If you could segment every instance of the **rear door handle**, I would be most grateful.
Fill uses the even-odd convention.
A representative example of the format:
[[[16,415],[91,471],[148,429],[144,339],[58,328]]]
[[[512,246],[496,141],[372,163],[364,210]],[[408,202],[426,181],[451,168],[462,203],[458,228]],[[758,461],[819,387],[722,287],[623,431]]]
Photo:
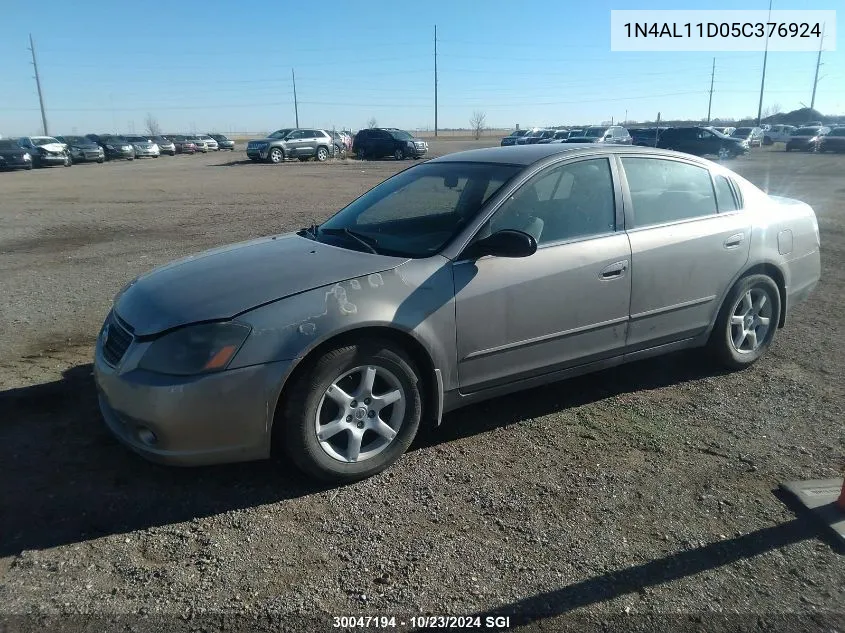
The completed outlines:
[[[738,247],[743,242],[744,238],[744,234],[740,233],[741,234],[736,234],[729,237],[725,240],[724,245],[725,249],[733,249]]]
[[[599,275],[599,278],[603,280],[610,280],[622,277],[627,269],[628,267],[628,260],[622,260],[609,265],[602,270]]]

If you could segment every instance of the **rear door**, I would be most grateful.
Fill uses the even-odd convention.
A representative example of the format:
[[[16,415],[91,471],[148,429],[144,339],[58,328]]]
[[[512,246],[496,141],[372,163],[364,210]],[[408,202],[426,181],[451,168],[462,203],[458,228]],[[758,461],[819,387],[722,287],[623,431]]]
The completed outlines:
[[[723,174],[714,174],[698,163],[678,158],[626,155],[619,158],[625,195],[625,221],[632,251],[631,278],[631,318],[627,340],[627,353],[696,336],[704,331],[714,319],[726,289],[748,260],[750,246],[751,224],[749,217],[739,209],[739,199],[734,186]]]

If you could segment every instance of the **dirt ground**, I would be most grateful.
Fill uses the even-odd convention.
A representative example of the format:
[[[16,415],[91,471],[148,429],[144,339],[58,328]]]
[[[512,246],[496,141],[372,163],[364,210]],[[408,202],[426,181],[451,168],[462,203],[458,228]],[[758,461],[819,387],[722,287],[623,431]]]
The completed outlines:
[[[532,629],[715,630],[841,630],[845,625],[845,561],[802,515],[797,515],[772,493],[781,480],[836,477],[844,464],[845,299],[845,156],[796,155],[766,148],[733,162],[734,169],[771,193],[799,198],[815,206],[821,229],[823,280],[809,301],[794,311],[767,357],[743,373],[723,374],[688,353],[653,359],[473,406],[447,415],[441,429],[425,434],[394,468],[363,483],[335,489],[318,486],[274,462],[179,470],[147,463],[119,446],[100,422],[91,374],[92,342],[117,290],[135,275],[180,256],[214,246],[318,223],[341,205],[407,164],[391,161],[251,165],[241,151],[0,174],[0,631],[64,630],[73,623],[89,630],[150,630],[156,617],[163,630],[282,630],[332,630],[332,615],[397,615],[397,629],[422,628],[409,617],[424,614],[502,614]],[[473,147],[472,139],[430,141],[434,155]]]

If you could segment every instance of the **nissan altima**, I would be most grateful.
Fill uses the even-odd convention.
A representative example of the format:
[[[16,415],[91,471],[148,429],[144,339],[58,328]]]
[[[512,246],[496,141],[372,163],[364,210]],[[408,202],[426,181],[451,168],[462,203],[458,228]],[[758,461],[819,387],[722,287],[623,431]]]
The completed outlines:
[[[407,169],[384,181],[317,226],[222,247],[178,260],[130,281],[117,295],[96,343],[94,368],[102,416],[116,437],[145,457],[170,464],[191,465],[258,459],[278,453],[312,476],[345,483],[386,469],[406,451],[421,425],[438,425],[445,412],[480,400],[679,349],[700,347],[730,369],[743,369],[759,359],[820,279],[819,232],[813,208],[797,200],[771,196],[721,165],[678,152],[632,146],[547,144],[474,150],[447,155]]]

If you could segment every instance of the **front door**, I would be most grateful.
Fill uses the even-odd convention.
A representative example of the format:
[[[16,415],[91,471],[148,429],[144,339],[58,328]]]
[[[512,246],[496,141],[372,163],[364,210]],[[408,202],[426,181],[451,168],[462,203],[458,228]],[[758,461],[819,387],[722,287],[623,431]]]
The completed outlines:
[[[729,180],[719,173],[712,174],[706,167],[679,159],[623,156],[621,160],[629,191],[631,212],[626,218],[632,253],[631,275],[632,279],[631,316],[627,342],[629,352],[693,337],[704,332],[714,319],[725,291],[747,261],[750,249],[751,223],[747,215],[738,209],[739,204]]]
[[[539,172],[507,199],[480,231],[478,238],[503,229],[517,229],[533,234],[538,243],[537,253],[525,258],[502,258],[489,256],[474,260],[457,260],[453,265],[456,299],[458,366],[460,390],[467,393],[520,379],[621,355],[624,347],[630,303],[630,250],[628,240],[618,220],[621,216],[621,200],[614,185],[613,167],[606,157],[560,163]]]

